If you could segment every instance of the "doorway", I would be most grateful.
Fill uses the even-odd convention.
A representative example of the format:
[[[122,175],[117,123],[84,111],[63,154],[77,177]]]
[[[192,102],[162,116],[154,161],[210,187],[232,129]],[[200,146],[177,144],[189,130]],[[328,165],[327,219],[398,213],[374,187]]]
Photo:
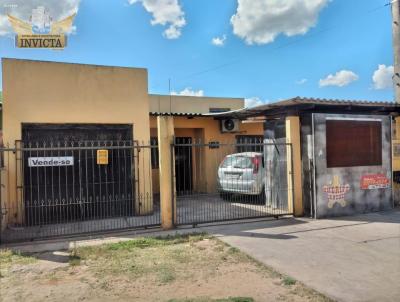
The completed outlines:
[[[184,195],[189,194],[192,190],[192,144],[192,137],[180,137],[175,139],[175,141],[178,146],[175,146],[175,164],[176,186],[176,191],[178,195]]]

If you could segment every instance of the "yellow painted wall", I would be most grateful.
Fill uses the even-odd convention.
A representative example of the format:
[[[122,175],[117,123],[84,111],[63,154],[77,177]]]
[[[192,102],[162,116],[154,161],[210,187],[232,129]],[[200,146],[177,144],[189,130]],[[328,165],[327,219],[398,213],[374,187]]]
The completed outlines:
[[[211,117],[196,117],[192,118],[184,117],[174,117],[175,137],[191,137],[193,142],[210,143],[208,142],[217,141],[221,143],[234,144],[236,135],[263,135],[263,122],[251,123],[241,123],[240,128],[238,133],[221,133],[220,128],[220,122]],[[222,147],[219,149],[210,149],[207,147],[202,147],[194,148],[192,156],[193,170],[192,176],[193,180],[194,190],[210,193],[215,193],[216,183],[216,175],[218,167],[226,154],[235,153],[234,146]],[[157,127],[157,118],[151,115],[150,119],[151,135],[156,137]],[[158,175],[158,169],[153,169],[153,189],[155,193],[160,192],[157,183]]]
[[[12,144],[17,140],[21,140],[21,123],[82,123],[133,124],[134,131],[133,135],[134,139],[148,143],[150,132],[149,119],[148,82],[146,69],[98,66],[9,59],[2,59],[3,95],[3,141]],[[11,161],[6,168],[8,173],[7,186],[2,200],[15,207],[21,200],[16,196],[15,161]],[[146,163],[140,171],[144,174],[139,176],[141,193],[151,193],[151,185],[148,180],[150,173],[150,152],[142,158]],[[152,209],[148,205],[145,209]],[[143,192],[144,188],[149,192]],[[143,186],[146,180],[147,185]]]
[[[149,94],[150,112],[165,113],[209,113],[211,108],[223,108],[227,109],[234,110],[240,109],[244,107],[244,98],[234,98],[212,97],[177,96],[175,95],[170,96],[164,95],[155,95]]]

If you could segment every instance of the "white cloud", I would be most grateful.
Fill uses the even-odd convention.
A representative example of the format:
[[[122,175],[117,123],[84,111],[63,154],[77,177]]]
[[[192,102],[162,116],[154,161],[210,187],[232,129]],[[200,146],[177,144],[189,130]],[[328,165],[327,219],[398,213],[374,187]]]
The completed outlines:
[[[374,88],[378,90],[383,89],[393,88],[393,83],[394,67],[392,66],[387,66],[383,64],[379,65],[377,70],[375,70],[373,75],[372,78],[374,86]]]
[[[267,101],[263,101],[258,97],[253,97],[249,98],[246,98],[245,101],[245,106],[246,108],[255,107],[267,103]]]
[[[25,21],[29,21],[33,9],[39,6],[43,6],[47,8],[53,20],[58,21],[63,19],[77,12],[80,4],[80,0],[66,0],[62,1],[46,0],[32,0],[28,1],[24,0],[11,0],[13,1],[0,0],[0,36],[8,35],[10,34],[15,35],[6,15],[10,14],[20,19]],[[71,30],[73,33],[76,29],[75,26]]]
[[[171,95],[189,96],[201,97],[204,96],[204,91],[202,90],[197,90],[197,91],[192,89],[191,87],[188,87],[179,92],[173,91],[172,90]]]
[[[295,82],[297,83],[295,84],[301,85],[305,84],[308,80],[309,79],[304,78]]]
[[[9,22],[7,18],[8,17],[4,15],[0,15],[0,36],[3,36],[8,34],[12,30],[9,24]]]
[[[330,0],[238,0],[237,12],[231,18],[231,22],[234,34],[245,40],[246,44],[265,44],[273,42],[278,35],[283,34],[290,37],[291,36],[307,33],[309,29],[316,25],[320,11],[325,7]]]
[[[221,36],[223,37],[214,37],[212,40],[212,44],[216,46],[223,46],[225,43],[227,38],[226,35]]]
[[[178,0],[129,0],[129,4],[134,4],[140,2],[143,6],[147,12],[151,14],[153,18],[151,21],[151,25],[158,25],[167,26],[163,34],[167,39],[176,39],[180,37],[182,28],[186,25],[186,21],[184,15],[184,13]]]
[[[323,79],[320,79],[319,84],[320,87],[331,86],[336,86],[341,87],[349,85],[350,83],[359,79],[359,76],[353,72],[348,70],[343,70],[336,72],[336,75],[330,74],[325,78]]]

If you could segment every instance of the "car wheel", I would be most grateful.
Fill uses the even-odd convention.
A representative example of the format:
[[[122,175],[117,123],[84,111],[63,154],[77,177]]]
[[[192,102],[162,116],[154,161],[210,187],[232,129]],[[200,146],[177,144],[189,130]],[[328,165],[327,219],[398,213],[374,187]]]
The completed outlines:
[[[265,204],[266,199],[265,192],[265,188],[263,187],[262,191],[260,193],[257,197],[257,200],[259,204]]]

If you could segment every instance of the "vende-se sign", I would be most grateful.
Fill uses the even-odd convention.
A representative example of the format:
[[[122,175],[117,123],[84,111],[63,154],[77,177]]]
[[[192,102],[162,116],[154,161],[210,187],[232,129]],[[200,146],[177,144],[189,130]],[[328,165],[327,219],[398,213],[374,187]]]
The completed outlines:
[[[28,166],[31,167],[49,167],[66,166],[70,166],[74,165],[74,158],[72,157],[32,157],[28,158]]]

